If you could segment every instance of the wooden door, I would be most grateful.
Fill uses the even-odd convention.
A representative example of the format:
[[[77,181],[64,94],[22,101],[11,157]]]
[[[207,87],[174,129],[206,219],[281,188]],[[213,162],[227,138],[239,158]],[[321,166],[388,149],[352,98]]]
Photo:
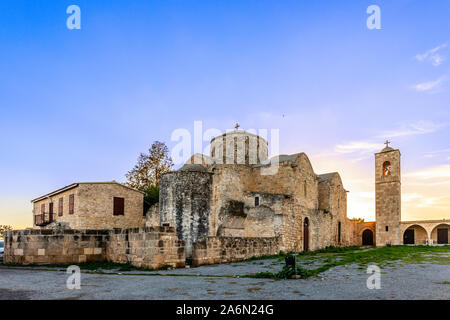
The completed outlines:
[[[414,229],[408,229],[404,232],[403,243],[406,244],[415,244],[415,236]]]
[[[53,222],[53,202],[50,202],[49,205],[49,222]]]
[[[366,231],[365,229],[362,235],[362,245],[365,246],[373,245],[374,244],[373,239],[373,234],[372,230],[368,229]]]
[[[305,218],[304,223],[304,232],[303,243],[303,247],[304,251],[308,251],[309,249],[309,219],[307,218]]]

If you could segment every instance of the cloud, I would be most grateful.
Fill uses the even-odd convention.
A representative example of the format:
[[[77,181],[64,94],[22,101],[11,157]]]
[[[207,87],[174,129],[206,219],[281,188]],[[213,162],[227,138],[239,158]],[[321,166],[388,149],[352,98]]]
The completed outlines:
[[[448,46],[448,43],[444,43],[434,48],[429,50],[422,54],[417,54],[414,58],[420,62],[423,62],[427,60],[432,63],[433,66],[439,66],[445,59],[443,56],[438,53],[437,52],[444,48]]]
[[[388,138],[414,135],[427,134],[435,132],[446,125],[444,124],[438,124],[431,121],[419,121],[411,124],[403,125],[399,128],[395,130],[386,131],[377,136],[377,138],[383,138],[390,137]]]
[[[421,194],[417,193],[402,193],[401,198],[402,198],[402,202],[408,203],[409,202],[414,202],[415,200],[419,200],[424,198]]]
[[[432,151],[426,153],[424,156],[426,158],[432,158],[439,154],[441,154],[450,153],[450,149],[444,149],[440,150]],[[450,157],[448,158],[446,159],[450,159]]]
[[[438,54],[435,55],[431,57],[431,61],[433,66],[439,66],[445,59],[445,58]]]
[[[375,198],[375,192],[355,192],[351,194],[354,195],[360,198],[369,199],[374,200]]]
[[[431,121],[420,121],[404,125],[397,129],[383,132],[375,137],[377,139],[381,139],[397,137],[416,135],[427,134],[435,132],[446,125],[442,124],[435,123]],[[352,141],[336,145],[334,149],[335,153],[340,154],[347,154],[358,153],[362,155],[379,151],[383,149],[383,144],[374,142],[370,140],[363,140],[359,141]],[[368,158],[366,157],[359,157],[354,159],[354,161],[358,161],[363,160]]]
[[[366,153],[381,150],[383,146],[382,144],[377,143],[373,143],[366,141],[354,141],[344,144],[338,144],[335,148],[335,152],[339,153],[340,154],[346,154],[358,152],[362,153]]]
[[[450,164],[448,165],[443,165],[429,168],[405,174],[406,177],[417,178],[421,179],[422,180],[439,179],[440,180],[445,179],[447,182],[450,177]]]
[[[433,81],[424,82],[413,85],[413,89],[418,92],[436,93],[440,91],[442,83],[446,81],[448,77],[444,76],[441,76],[441,77]]]

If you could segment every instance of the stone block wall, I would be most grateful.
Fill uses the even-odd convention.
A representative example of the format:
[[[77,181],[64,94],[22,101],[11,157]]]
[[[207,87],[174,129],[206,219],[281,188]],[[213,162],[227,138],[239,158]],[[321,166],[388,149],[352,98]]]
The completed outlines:
[[[33,224],[35,228],[37,227],[34,223],[34,216],[42,214],[42,205],[48,218],[50,203],[53,203],[53,217],[54,221],[68,225],[71,229],[89,229],[98,230],[102,229],[143,227],[143,193],[127,187],[115,182],[79,183],[69,190],[50,196],[33,203]],[[124,198],[124,215],[113,215],[113,209],[114,197]],[[73,213],[69,213],[69,196],[74,195],[74,208]],[[62,212],[59,211],[59,204],[62,200]]]
[[[259,257],[278,254],[280,250],[278,237],[264,238],[249,238],[227,237],[207,237],[194,244],[193,249],[192,266],[198,266],[208,264],[212,264],[225,263],[245,260],[254,257]]]
[[[4,264],[19,264],[23,265],[34,264],[74,264],[90,262],[102,262],[129,263],[134,266],[155,269],[168,265],[175,267],[185,267],[185,253],[184,242],[178,240],[174,228],[164,227],[151,227],[147,228],[105,230],[53,230],[49,229],[9,231],[5,233],[5,241]]]
[[[161,225],[160,220],[160,214],[159,203],[156,203],[150,207],[146,213],[144,225],[146,226],[144,227],[156,227]]]
[[[161,225],[168,224],[175,228],[178,238],[185,241],[186,251],[187,258],[191,256],[192,248],[192,244],[200,239],[209,235],[209,228],[211,208],[211,186],[212,174],[208,172],[187,170],[181,171],[170,172],[161,176],[160,183],[160,191],[159,200]]]
[[[147,228],[123,229],[118,229],[111,231],[110,240],[106,252],[106,260],[119,263],[129,263],[134,266],[155,269],[161,268],[166,265],[170,265],[174,267],[185,267],[185,250],[184,241],[178,240],[174,227],[145,227]]]
[[[5,235],[5,241],[4,264],[63,264],[74,263],[97,262],[104,261],[106,252],[106,245],[109,238],[109,232],[106,230],[53,230],[49,229],[35,230],[27,229],[29,230],[8,231]]]
[[[134,190],[117,183],[84,183],[79,185],[78,189],[79,203],[79,211],[72,216],[68,215],[71,228],[101,229],[124,228],[130,228],[143,227],[142,223],[143,211],[143,193]],[[124,198],[124,215],[113,215],[113,197],[119,197]]]

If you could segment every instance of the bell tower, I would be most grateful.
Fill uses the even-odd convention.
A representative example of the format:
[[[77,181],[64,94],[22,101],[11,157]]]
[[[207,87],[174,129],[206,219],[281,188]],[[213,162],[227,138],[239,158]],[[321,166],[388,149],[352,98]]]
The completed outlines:
[[[394,149],[389,146],[390,141],[385,141],[386,147],[380,152],[375,154],[375,187],[376,209],[376,246],[384,246],[388,244],[395,245],[401,245],[401,240],[400,222],[401,220],[401,178],[400,159],[401,155],[399,149]]]

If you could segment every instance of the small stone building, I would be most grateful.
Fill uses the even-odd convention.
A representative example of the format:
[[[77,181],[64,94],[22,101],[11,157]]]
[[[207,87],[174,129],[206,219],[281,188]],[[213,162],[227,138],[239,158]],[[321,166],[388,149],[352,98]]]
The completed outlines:
[[[32,200],[33,206],[33,227],[43,228],[55,223],[61,224],[67,228],[76,229],[101,229],[124,228],[133,228],[141,226],[143,222],[143,192],[134,189],[116,182],[113,181],[109,182],[84,182],[74,183],[44,195]]]

